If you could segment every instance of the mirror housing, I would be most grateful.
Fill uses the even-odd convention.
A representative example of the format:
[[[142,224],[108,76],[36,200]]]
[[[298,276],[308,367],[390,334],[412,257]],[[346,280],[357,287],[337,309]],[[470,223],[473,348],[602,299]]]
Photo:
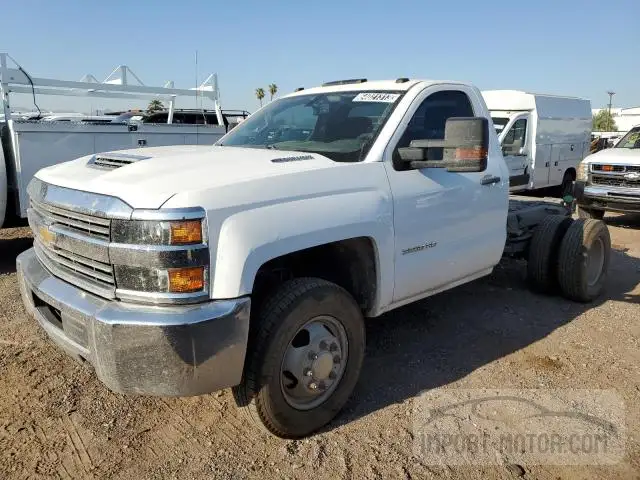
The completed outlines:
[[[444,168],[450,172],[481,172],[486,169],[488,157],[489,137],[489,124],[487,118],[481,117],[453,117],[446,120],[444,140],[413,140],[408,147],[398,149],[399,156],[402,161],[408,163],[412,169],[433,168]],[[429,149],[443,148],[443,160],[429,160]]]

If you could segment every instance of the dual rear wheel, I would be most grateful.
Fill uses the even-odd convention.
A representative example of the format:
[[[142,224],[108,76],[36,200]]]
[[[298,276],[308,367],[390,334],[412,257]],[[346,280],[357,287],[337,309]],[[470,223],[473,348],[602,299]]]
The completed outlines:
[[[560,293],[567,298],[579,302],[589,302],[601,295],[604,289],[610,260],[611,241],[608,229],[604,222],[594,219],[579,219],[574,221],[569,217],[556,215],[546,217],[536,229],[530,245],[527,272],[528,281],[534,290],[544,293]]]

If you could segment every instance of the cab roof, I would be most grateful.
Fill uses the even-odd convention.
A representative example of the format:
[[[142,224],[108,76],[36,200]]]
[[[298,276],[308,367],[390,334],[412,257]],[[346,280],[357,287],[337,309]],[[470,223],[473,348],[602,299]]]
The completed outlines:
[[[353,81],[344,81],[350,83],[333,84],[314,87],[307,89],[303,89],[287,95],[292,96],[333,92],[362,91],[406,91],[416,85],[421,83],[425,86],[432,84],[448,83],[451,84],[465,84],[464,82],[441,80],[415,79],[393,79],[395,80]]]

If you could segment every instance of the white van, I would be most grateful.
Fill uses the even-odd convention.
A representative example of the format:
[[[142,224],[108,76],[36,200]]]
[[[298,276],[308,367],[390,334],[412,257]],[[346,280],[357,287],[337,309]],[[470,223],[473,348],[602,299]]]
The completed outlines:
[[[589,153],[592,119],[590,100],[586,99],[529,93],[515,90],[489,90],[481,92],[489,109],[502,147],[504,157],[510,171],[510,191],[531,190],[557,186],[559,194],[570,193],[578,165]]]

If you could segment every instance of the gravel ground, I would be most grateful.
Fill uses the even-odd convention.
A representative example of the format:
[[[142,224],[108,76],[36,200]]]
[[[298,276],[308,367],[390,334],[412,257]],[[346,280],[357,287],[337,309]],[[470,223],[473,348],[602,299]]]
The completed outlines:
[[[560,298],[535,295],[525,288],[523,264],[515,262],[502,263],[492,276],[367,322],[367,355],[358,388],[340,417],[323,432],[303,441],[281,441],[248,424],[236,411],[230,391],[184,399],[122,396],[106,390],[88,370],[67,357],[51,344],[23,310],[16,281],[14,256],[31,246],[28,228],[0,230],[0,478],[297,478],[517,478],[640,478],[640,306],[640,216],[608,217],[614,248],[606,296],[591,305],[572,304]],[[495,465],[465,466],[435,466],[413,453],[412,418],[420,393],[443,387],[451,389],[488,388],[537,389],[614,389],[626,406],[626,456],[611,466]]]

